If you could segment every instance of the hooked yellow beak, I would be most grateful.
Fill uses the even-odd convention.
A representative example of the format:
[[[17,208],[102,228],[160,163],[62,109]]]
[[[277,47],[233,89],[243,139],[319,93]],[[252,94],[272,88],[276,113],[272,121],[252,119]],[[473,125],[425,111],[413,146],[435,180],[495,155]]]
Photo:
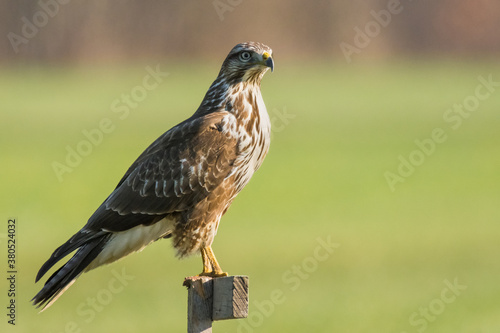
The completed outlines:
[[[272,73],[273,72],[274,66],[274,62],[271,56],[268,52],[264,52],[262,56],[263,62],[264,65],[271,68]]]

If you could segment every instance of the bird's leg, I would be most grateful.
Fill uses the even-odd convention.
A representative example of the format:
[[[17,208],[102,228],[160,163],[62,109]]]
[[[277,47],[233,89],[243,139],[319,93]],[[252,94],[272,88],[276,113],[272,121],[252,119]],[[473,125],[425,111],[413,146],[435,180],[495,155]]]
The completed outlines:
[[[208,257],[205,246],[204,248],[203,246],[200,250],[202,258],[203,264],[203,269],[202,273],[198,274],[201,276],[210,276],[212,272],[212,267],[208,258]]]
[[[212,250],[210,246],[207,246],[200,249],[202,257],[203,263],[203,271],[198,275],[202,276],[219,277],[228,276],[227,272],[223,272],[218,263]]]
[[[218,263],[211,247],[212,246],[207,246],[206,249],[208,256],[210,262],[212,267],[212,275],[215,276],[219,277],[224,276],[228,276],[228,274],[227,272],[223,272]]]

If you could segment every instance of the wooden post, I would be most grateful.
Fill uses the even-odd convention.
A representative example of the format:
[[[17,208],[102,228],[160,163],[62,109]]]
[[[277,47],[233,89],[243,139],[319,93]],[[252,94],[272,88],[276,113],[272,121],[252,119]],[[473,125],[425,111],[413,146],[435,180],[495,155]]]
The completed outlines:
[[[187,277],[183,285],[188,288],[188,333],[212,333],[212,322],[218,320],[245,318],[248,316],[248,305],[249,301],[248,292],[248,276],[232,276],[216,278],[204,277]]]

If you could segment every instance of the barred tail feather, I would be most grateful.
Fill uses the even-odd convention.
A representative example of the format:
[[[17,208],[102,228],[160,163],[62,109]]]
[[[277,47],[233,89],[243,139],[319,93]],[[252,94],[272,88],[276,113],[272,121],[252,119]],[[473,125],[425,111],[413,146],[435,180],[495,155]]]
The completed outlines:
[[[49,278],[40,292],[32,299],[33,303],[37,308],[42,307],[42,312],[54,302],[70,287],[85,269],[101,252],[108,241],[110,235],[108,234],[94,239],[79,248],[73,257],[58,270]]]

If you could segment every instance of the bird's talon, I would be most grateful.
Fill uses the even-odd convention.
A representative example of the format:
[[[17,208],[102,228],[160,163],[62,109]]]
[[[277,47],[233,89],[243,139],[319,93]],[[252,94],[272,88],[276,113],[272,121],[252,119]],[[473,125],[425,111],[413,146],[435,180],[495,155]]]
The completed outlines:
[[[228,273],[226,272],[214,273],[216,272],[203,272],[199,274],[198,275],[198,276],[202,276],[215,278],[220,277],[224,277],[228,276]]]

